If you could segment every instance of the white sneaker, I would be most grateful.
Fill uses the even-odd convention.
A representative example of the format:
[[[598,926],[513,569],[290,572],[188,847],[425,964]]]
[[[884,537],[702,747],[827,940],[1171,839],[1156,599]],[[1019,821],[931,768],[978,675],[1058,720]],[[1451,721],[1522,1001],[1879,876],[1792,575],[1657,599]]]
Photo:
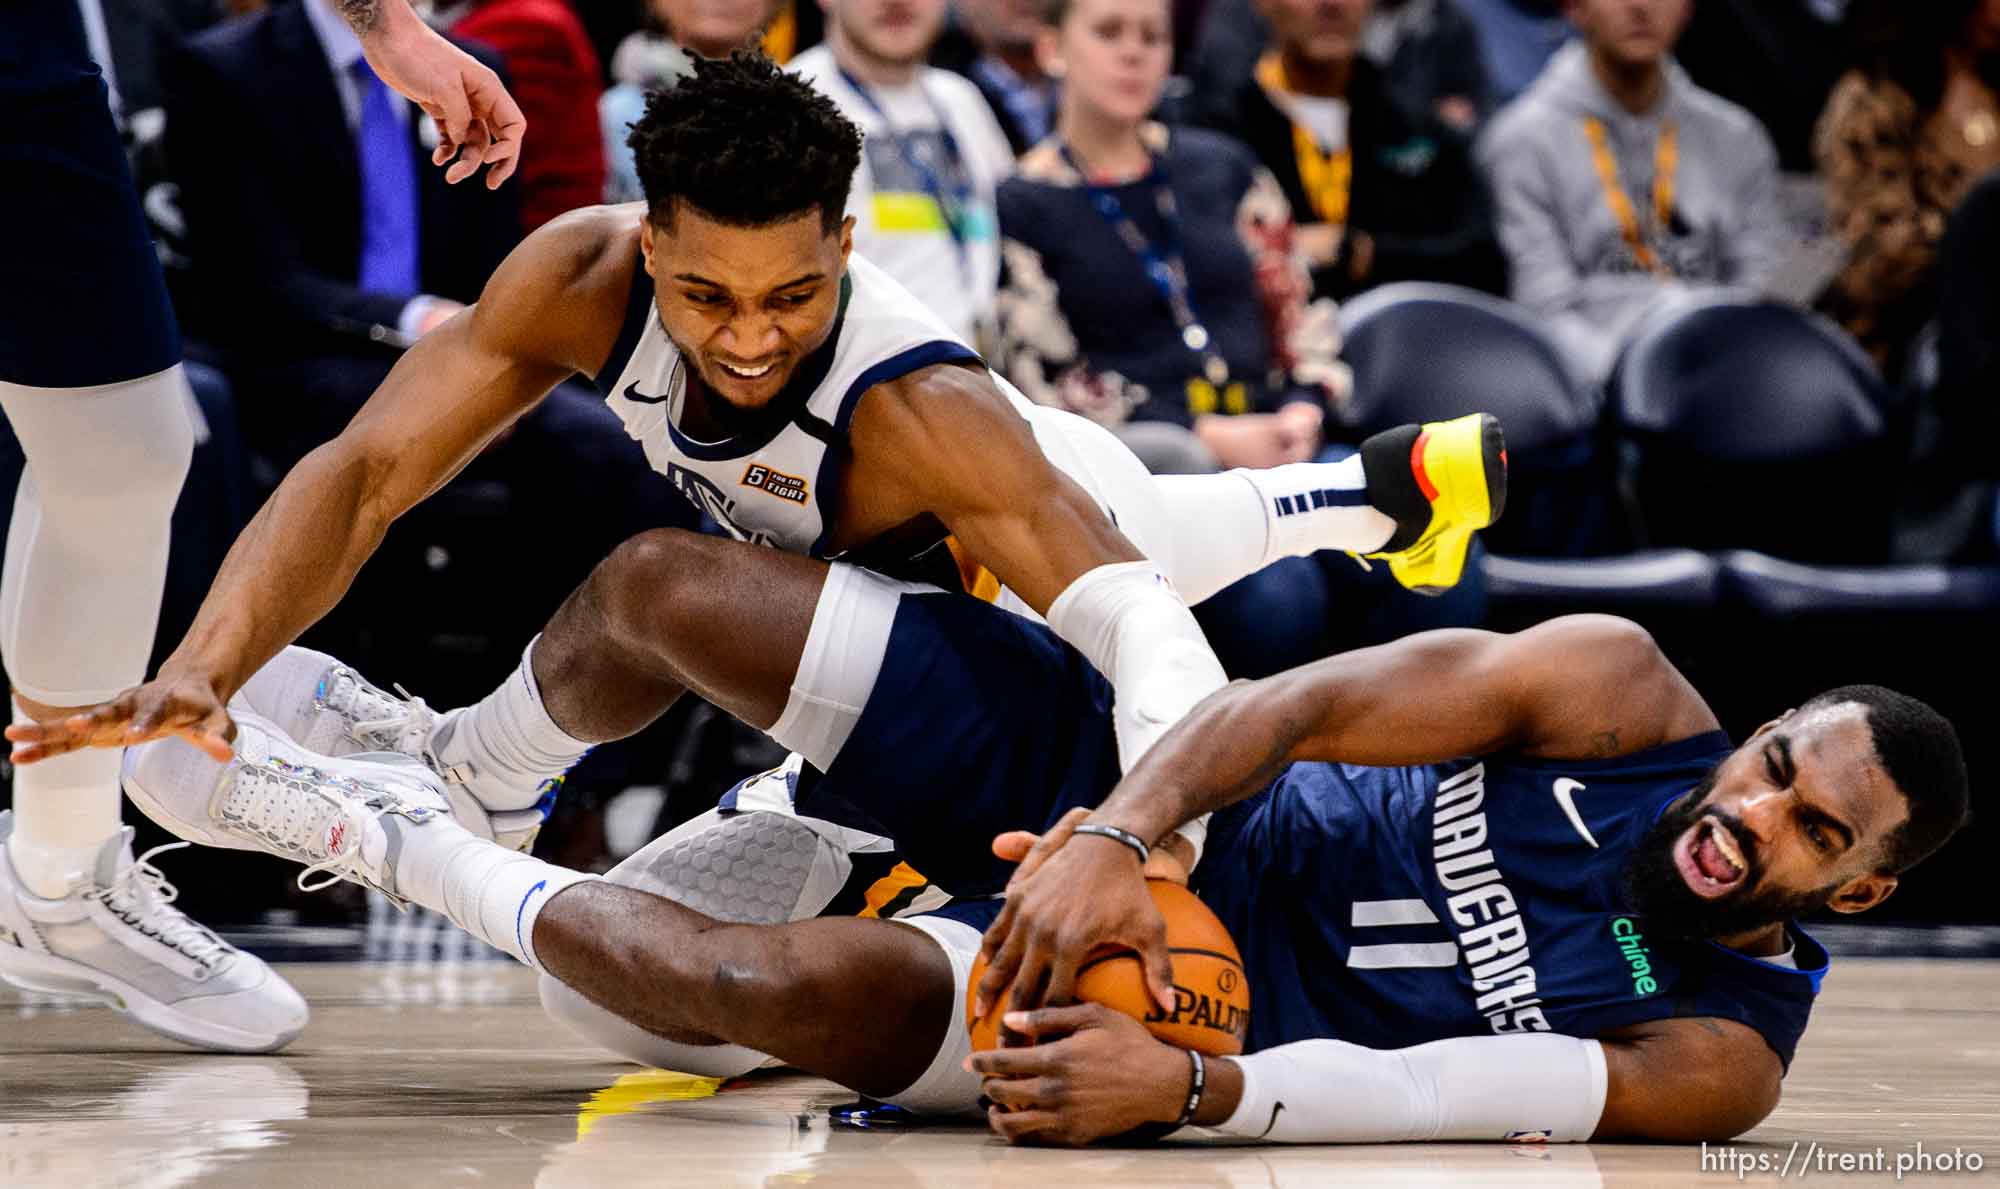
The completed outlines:
[[[470,763],[448,764],[439,757],[435,738],[465,710],[437,711],[398,686],[393,694],[367,681],[358,671],[327,654],[294,645],[286,648],[251,679],[232,701],[232,712],[246,707],[307,751],[331,758],[401,756],[424,764],[444,783],[455,804],[469,800],[483,811],[490,797],[519,805],[523,793],[535,798],[532,809],[491,814],[495,840],[501,845],[524,852],[530,848],[562,785],[563,776],[515,789],[503,773],[478,771]]]
[[[127,748],[122,772],[126,795],[153,820],[181,838],[208,845],[257,850],[306,865],[297,885],[311,892],[344,878],[380,891],[402,907],[409,903],[396,889],[392,867],[402,848],[402,829],[448,815],[479,837],[492,837],[484,812],[468,799],[453,799],[429,767],[401,756],[329,758],[305,751],[261,716],[238,711],[234,757],[223,765],[175,737]]]
[[[60,898],[41,898],[25,887],[15,873],[9,847],[14,818],[0,811],[0,979],[23,989],[90,998],[122,1012],[153,1031],[194,1046],[234,1052],[268,1052],[284,1047],[305,1028],[310,1012],[298,992],[261,960],[235,948],[170,905],[177,892],[149,859],[184,842],[156,848],[135,859],[129,846],[133,831],[125,827],[103,844],[91,877]]]

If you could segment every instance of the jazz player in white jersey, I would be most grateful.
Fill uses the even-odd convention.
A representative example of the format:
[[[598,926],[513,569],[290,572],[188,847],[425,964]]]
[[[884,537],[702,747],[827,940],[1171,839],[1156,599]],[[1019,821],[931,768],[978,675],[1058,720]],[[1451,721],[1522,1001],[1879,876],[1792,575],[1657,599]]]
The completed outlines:
[[[302,460],[236,543],[188,636],[153,681],[66,723],[10,731],[27,762],[82,746],[180,735],[227,759],[228,700],[254,679],[270,698],[292,690],[347,709],[346,730],[384,728],[376,743],[417,753],[490,812],[532,815],[539,788],[597,742],[625,737],[658,718],[682,688],[665,677],[663,596],[699,573],[713,541],[670,529],[647,532],[620,547],[568,598],[507,683],[477,706],[445,716],[389,704],[347,671],[301,649],[258,671],[337,601],[392,519],[436,489],[557,383],[575,372],[593,376],[657,467],[740,539],[974,592],[1045,620],[1105,675],[1115,691],[1119,757],[1126,765],[1225,677],[1182,600],[1198,601],[1279,557],[1335,548],[1383,557],[1406,586],[1438,589],[1458,580],[1471,534],[1491,521],[1504,501],[1504,455],[1493,419],[1481,416],[1380,434],[1347,462],[1154,479],[1107,432],[1077,417],[1027,404],[890,278],[853,256],[844,211],[860,135],[826,98],[757,55],[737,54],[654,96],[631,138],[648,203],[575,212],[536,232],[501,265],[478,303],[411,349],[343,435]],[[755,723],[810,761],[824,762],[852,729],[872,674],[853,671],[879,652],[896,616],[896,584],[831,580],[813,612],[815,630],[788,703]],[[711,643],[717,666],[785,665],[758,641],[719,634]],[[1191,825],[1180,857],[1198,859],[1201,826]]]

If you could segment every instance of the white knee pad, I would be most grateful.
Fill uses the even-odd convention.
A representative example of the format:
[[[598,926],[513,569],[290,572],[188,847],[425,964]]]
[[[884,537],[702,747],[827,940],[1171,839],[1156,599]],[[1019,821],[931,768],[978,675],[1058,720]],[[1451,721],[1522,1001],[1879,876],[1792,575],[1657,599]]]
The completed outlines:
[[[0,403],[28,458],[15,500],[0,583],[0,656],[17,693],[55,707],[101,702],[142,679],[153,639],[167,563],[170,521],[188,467],[194,436],[185,372],[179,365],[151,377],[93,388],[47,389],[0,383]]]

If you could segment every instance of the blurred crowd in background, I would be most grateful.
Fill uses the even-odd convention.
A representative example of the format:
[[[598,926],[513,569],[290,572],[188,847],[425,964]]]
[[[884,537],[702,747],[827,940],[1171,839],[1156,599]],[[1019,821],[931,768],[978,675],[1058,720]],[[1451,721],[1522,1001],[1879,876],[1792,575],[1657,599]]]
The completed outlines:
[[[851,203],[856,249],[908,286],[1028,396],[1107,424],[1155,471],[1191,472],[1302,461],[1396,423],[1489,408],[1509,432],[1516,489],[1472,579],[1445,600],[1419,600],[1344,556],[1292,560],[1203,606],[1202,621],[1234,674],[1248,677],[1429,626],[1514,626],[1574,608],[1629,613],[1653,629],[1740,734],[1819,686],[1877,680],[1930,699],[1958,721],[1976,774],[1995,755],[1978,730],[2000,617],[1994,499],[2000,447],[2000,0],[470,0],[429,6],[428,18],[501,72],[530,122],[519,176],[498,189],[447,185],[427,159],[436,131],[371,73],[329,0],[44,0],[79,4],[106,77],[189,344],[201,442],[180,508],[158,659],[177,641],[235,533],[291,464],[342,428],[408,347],[464,306],[521,238],[572,208],[642,198],[624,130],[697,59],[756,45],[820,87],[867,135]],[[703,526],[583,383],[569,382],[393,533],[345,603],[306,640],[444,706],[483,695],[574,584],[619,541],[649,526]],[[769,742],[690,698],[657,727],[585,760],[540,845],[561,861],[598,868],[772,759]],[[355,900],[292,898],[277,865],[232,858],[218,877],[177,879],[204,919],[341,918]],[[1965,917],[1973,841],[1902,909],[1920,917]],[[1148,251],[1184,260],[1184,292],[1147,269]]]

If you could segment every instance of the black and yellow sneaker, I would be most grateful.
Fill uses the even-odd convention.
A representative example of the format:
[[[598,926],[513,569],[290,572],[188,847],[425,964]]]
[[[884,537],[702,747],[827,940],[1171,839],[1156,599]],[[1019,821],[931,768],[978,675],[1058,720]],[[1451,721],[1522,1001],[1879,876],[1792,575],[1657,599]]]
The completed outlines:
[[[1456,585],[1461,577],[1473,533],[1495,522],[1504,508],[1506,493],[1506,450],[1498,420],[1489,414],[1475,413],[1446,421],[1399,427],[1369,437],[1361,447],[1369,504],[1397,520],[1397,530],[1381,549],[1366,556],[1386,560],[1396,581],[1416,593],[1436,596]]]

